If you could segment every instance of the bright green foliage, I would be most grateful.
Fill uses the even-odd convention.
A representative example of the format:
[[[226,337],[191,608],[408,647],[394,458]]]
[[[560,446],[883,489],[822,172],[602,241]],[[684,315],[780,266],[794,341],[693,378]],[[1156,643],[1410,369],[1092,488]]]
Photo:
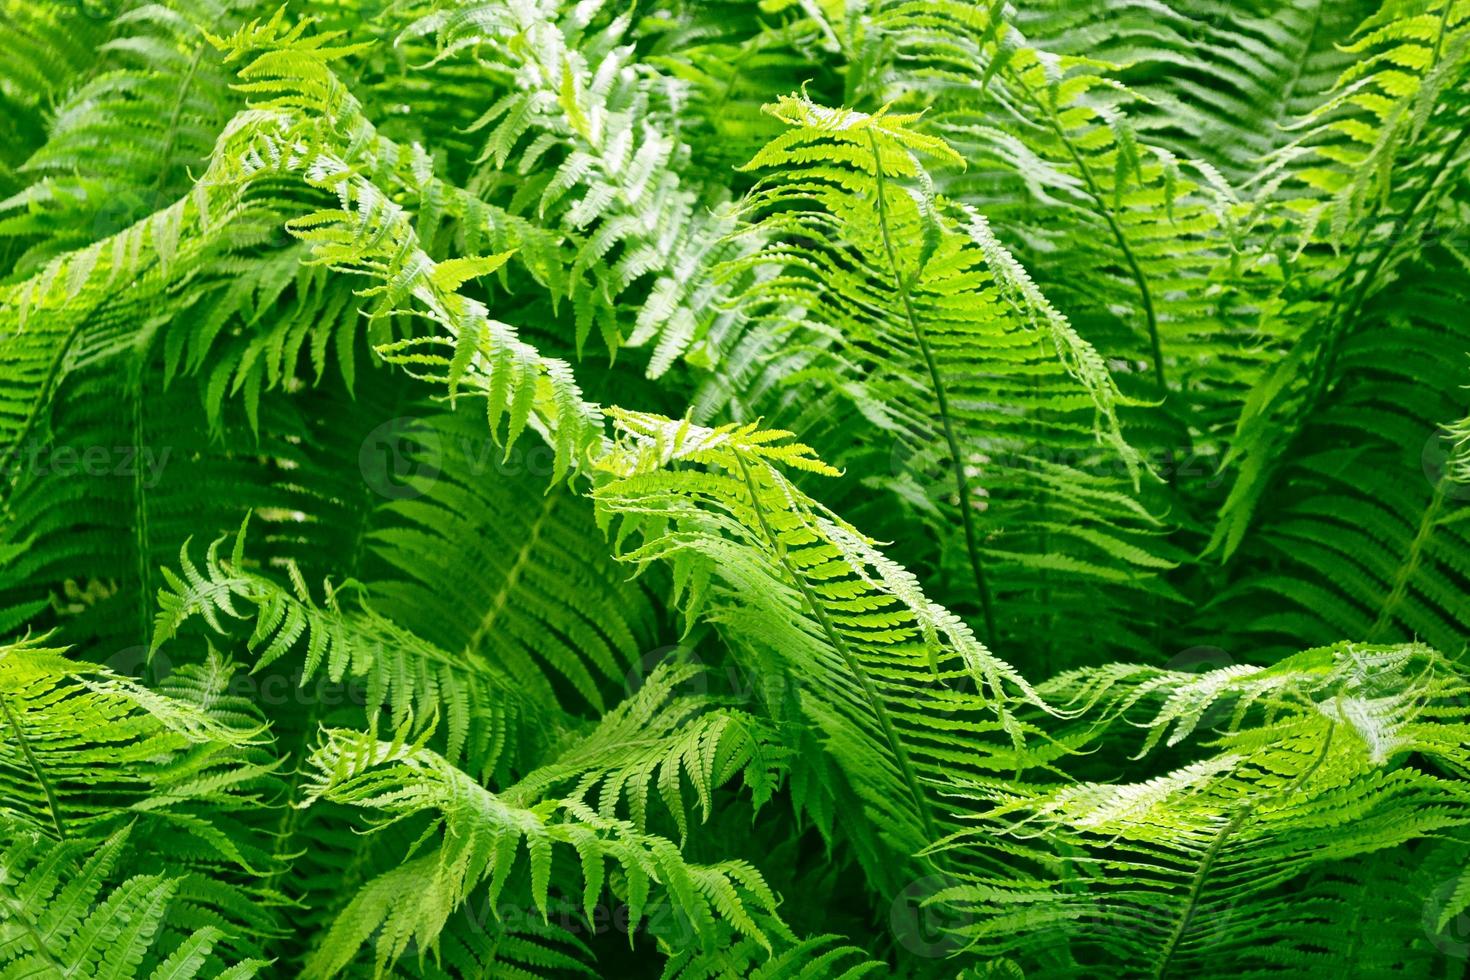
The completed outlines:
[[[0,977],[908,977],[1461,976],[1470,914],[1470,400],[1468,396],[1470,6],[1460,0],[1123,1],[681,0],[308,0],[0,2]]]
[[[981,947],[1015,948],[1011,928],[995,943],[996,924],[1026,919],[1040,927],[1027,941],[1067,933],[1072,953],[1090,951],[1136,963],[1150,976],[1181,975],[1208,970],[1240,974],[1280,967],[1313,974],[1324,947],[1318,909],[1336,899],[1337,880],[1306,877],[1309,870],[1418,839],[1463,834],[1470,729],[1464,719],[1465,680],[1437,654],[1423,647],[1357,647],[1347,644],[1288,657],[1270,668],[1238,668],[1186,679],[1148,668],[1063,675],[1043,690],[1059,704],[1085,704],[1094,738],[1133,713],[1149,731],[1140,754],[1187,741],[1212,712],[1223,732],[1208,756],[1141,783],[1084,782],[1032,788],[976,785],[972,791],[997,803],[940,848],[994,847],[993,840],[1041,831],[1029,856],[1043,872],[998,886],[964,883],[940,895],[976,916],[972,932]],[[1359,935],[1343,969],[1357,969],[1358,957],[1391,955],[1394,962],[1424,962],[1434,936],[1378,935]],[[1390,764],[1412,751],[1431,764],[1428,771]],[[1060,959],[1048,971],[1089,973],[1090,967]],[[1441,876],[1454,865],[1435,861]],[[1287,890],[1280,884],[1305,878]]]

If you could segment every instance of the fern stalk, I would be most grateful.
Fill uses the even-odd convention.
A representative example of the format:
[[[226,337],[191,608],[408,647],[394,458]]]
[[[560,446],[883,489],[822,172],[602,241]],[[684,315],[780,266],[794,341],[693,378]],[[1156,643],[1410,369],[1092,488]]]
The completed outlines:
[[[1066,134],[1057,118],[1055,105],[1047,104],[1009,68],[1005,70],[1011,81],[1026,94],[1033,106],[1045,120],[1083,178],[1088,194],[1092,198],[1098,214],[1103,217],[1128,266],[1129,273],[1137,289],[1143,307],[1146,331],[1150,343],[1151,361],[1157,395],[1161,400],[1168,395],[1168,387],[1157,316],[1151,290],[1127,237],[1105,199],[1091,167]]]
[[[927,799],[922,792],[906,749],[898,737],[886,708],[866,673],[853,655],[846,641],[832,623],[802,574],[791,565],[784,545],[774,533],[767,519],[756,483],[743,459],[737,454],[735,458],[751,497],[752,506],[763,535],[775,552],[787,574],[801,593],[805,604],[817,620],[829,642],[840,655],[850,674],[861,686],[865,699],[879,723],[887,746],[895,759],[924,826],[926,836],[932,840],[939,838]]]
[[[0,708],[16,738],[19,747],[32,773],[43,792],[47,802],[48,814],[59,838],[66,839],[66,831],[62,822],[60,806],[54,789],[35,756],[24,730],[4,694],[0,694]]]
[[[966,552],[982,608],[985,623],[987,646],[996,649],[997,638],[994,602],[984,569],[974,522],[974,511],[964,457],[961,451],[949,410],[947,390],[939,371],[926,334],[913,308],[909,283],[900,269],[890,234],[883,167],[875,135],[869,130],[868,139],[873,158],[879,226],[885,251],[894,279],[894,287],[904,308],[906,321],[920,348],[933,389],[946,441],[954,469],[956,489],[966,543]]]

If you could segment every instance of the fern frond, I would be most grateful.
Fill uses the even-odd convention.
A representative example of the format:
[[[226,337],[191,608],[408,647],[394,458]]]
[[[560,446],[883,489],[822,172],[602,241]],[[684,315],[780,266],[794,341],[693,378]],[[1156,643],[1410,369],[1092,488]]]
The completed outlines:
[[[1132,112],[1141,131],[1185,157],[1213,160],[1236,184],[1257,174],[1260,162],[1293,139],[1288,125],[1308,114],[1322,101],[1353,56],[1342,48],[1375,4],[1303,0],[1280,4],[1248,2],[1229,6],[1180,0],[1163,7],[1140,0],[1124,0],[1103,10],[1058,0],[1046,0],[1017,10],[1016,23],[1034,43],[1050,51],[1101,60],[1121,67],[1133,89],[1146,98]]]
[[[630,819],[640,830],[648,828],[648,799],[654,786],[685,842],[690,824],[683,787],[686,783],[694,789],[703,821],[710,818],[714,791],[740,774],[757,810],[769,800],[779,782],[783,752],[766,724],[744,713],[716,706],[705,698],[689,696],[673,697],[675,690],[697,676],[699,667],[659,665],[631,697],[606,713],[594,728],[551,761],[525,776],[505,794],[511,801],[543,798],[554,785],[572,785],[568,798],[593,807],[604,817],[616,817],[623,803]]]
[[[717,915],[758,941],[769,941],[753,915],[772,914],[776,901],[755,869],[738,861],[706,866],[688,864],[670,841],[641,833],[629,822],[606,819],[574,801],[545,801],[528,808],[515,806],[483,788],[432,752],[405,744],[400,738],[390,743],[359,733],[332,729],[312,759],[313,773],[306,804],[320,799],[363,807],[395,820],[428,811],[433,819],[423,841],[438,840],[438,846],[368,885],[343,915],[306,968],[309,976],[331,975],[354,955],[359,945],[381,926],[375,949],[380,968],[402,955],[411,938],[422,948],[432,946],[450,914],[479,886],[487,886],[492,903],[505,887],[523,848],[529,861],[531,903],[545,915],[557,854],[580,858],[583,901],[590,909],[607,883],[628,903],[631,922],[638,922],[648,910],[652,884],[661,886],[658,901],[667,901],[692,924],[701,941],[713,942]],[[411,906],[393,902],[408,887],[419,897]],[[605,876],[609,860],[619,874],[617,886]]]
[[[1398,268],[1421,257],[1438,232],[1458,221],[1457,189],[1465,162],[1466,60],[1470,55],[1470,19],[1452,3],[1434,3],[1413,9],[1390,3],[1363,23],[1353,49],[1360,57],[1338,80],[1331,97],[1300,122],[1304,134],[1276,155],[1264,172],[1263,194],[1285,198],[1268,228],[1293,238],[1299,265],[1283,291],[1299,332],[1293,353],[1259,381],[1245,404],[1225,463],[1238,471],[1212,537],[1210,548],[1227,557],[1239,546],[1267,489],[1282,478],[1276,462],[1301,437],[1303,425],[1342,377],[1342,352],[1351,338],[1365,327],[1371,299],[1392,281]],[[1312,254],[1328,248],[1332,255],[1324,259]]]
[[[528,695],[544,705],[584,703],[603,708],[610,680],[621,681],[641,653],[653,645],[655,608],[644,584],[627,581],[625,571],[594,543],[602,540],[588,504],[563,488],[544,487],[554,460],[551,447],[526,441],[502,449],[487,436],[483,416],[466,406],[452,414],[431,414],[415,420],[412,432],[434,448],[432,482],[424,494],[389,502],[366,544],[388,569],[368,585],[374,607],[445,649],[498,664]],[[463,566],[479,570],[470,581],[457,576]],[[572,685],[576,698],[561,691],[563,682]]]
[[[1187,974],[1206,959],[1233,972],[1267,971],[1283,963],[1310,963],[1324,923],[1303,929],[1297,913],[1331,916],[1340,930],[1355,907],[1331,905],[1332,877],[1306,882],[1303,877],[1338,862],[1461,830],[1470,816],[1464,784],[1411,763],[1416,754],[1458,774],[1464,770],[1463,676],[1427,648],[1361,648],[1347,645],[1300,654],[1266,671],[1230,669],[1192,677],[1150,671],[1126,686],[1081,671],[1064,685],[1093,700],[1102,694],[1104,729],[1128,707],[1164,696],[1162,704],[1144,723],[1150,732],[1145,751],[1166,736],[1176,744],[1193,732],[1206,710],[1226,697],[1231,715],[1204,757],[1145,781],[1028,788],[971,784],[962,791],[991,806],[940,848],[989,848],[996,837],[1016,840],[1037,871],[1016,882],[976,878],[934,896],[961,916],[959,932],[981,950],[1017,948],[1010,934],[1019,920],[1045,925],[1044,935],[1067,935],[1074,956],[1104,955],[1125,966],[1126,975],[1158,977]],[[1086,970],[1075,964],[1051,969],[1068,974]]]
[[[667,960],[661,980],[711,980],[715,978],[748,977],[754,980],[785,980],[789,978],[849,980],[889,971],[886,964],[868,958],[859,947],[842,943],[839,936],[823,936],[805,940],[771,957],[752,940],[744,940],[711,956],[692,950],[678,950]]]
[[[1363,329],[1345,339],[1338,361],[1339,388],[1324,395],[1314,415],[1296,434],[1294,459],[1279,468],[1280,491],[1258,506],[1253,532],[1241,543],[1229,585],[1200,619],[1204,631],[1228,617],[1250,617],[1246,629],[1263,647],[1302,642],[1325,643],[1344,636],[1375,642],[1422,640],[1448,652],[1465,649],[1464,579],[1470,547],[1461,530],[1466,495],[1454,475],[1453,449],[1439,439],[1438,424],[1465,411],[1465,399],[1457,390],[1459,367],[1443,358],[1442,350],[1462,345],[1459,291],[1467,281],[1464,272],[1441,255],[1439,262],[1410,268],[1363,312]]]
[[[479,976],[860,977],[1459,975],[1470,896],[1470,684],[1464,379],[1470,6],[1462,0],[995,2],[948,0],[644,0],[301,0],[288,9],[249,0],[0,1],[0,974],[50,977]]]
[[[622,43],[632,21],[628,14],[600,18],[600,2],[563,13],[558,3],[539,0],[508,5],[482,4],[441,9],[408,29],[407,36],[434,35],[440,61],[472,50],[498,96],[471,125],[470,132],[486,132],[483,148],[474,163],[476,180],[514,179],[516,210],[555,224],[576,242],[568,280],[576,317],[576,346],[579,351],[595,325],[612,355],[620,348],[653,345],[646,369],[651,378],[664,374],[682,356],[708,364],[715,350],[706,343],[709,333],[726,329],[721,287],[692,273],[731,255],[729,201],[704,196],[680,178],[691,152],[674,127],[671,110],[683,102],[686,83],[631,64],[632,45]],[[630,328],[619,323],[619,302],[628,304]]]
[[[69,93],[50,121],[47,139],[18,170],[31,184],[0,206],[0,235],[35,240],[17,264],[22,271],[37,270],[53,255],[92,243],[158,211],[188,189],[191,173],[201,171],[217,134],[239,107],[239,97],[230,90],[228,73],[204,36],[235,16],[227,4],[207,3],[174,4],[154,3],[119,12],[110,24],[113,34],[97,45],[91,76]]]
[[[196,565],[186,549],[179,554],[180,574],[165,569],[152,645],[155,651],[191,618],[200,616],[216,634],[229,635],[228,619],[255,621],[249,644],[258,651],[254,671],[264,670],[298,646],[304,649],[300,684],[324,677],[337,684],[348,678],[364,683],[363,705],[369,720],[384,709],[395,728],[416,717],[429,726],[428,733],[443,728],[447,758],[485,776],[512,765],[524,751],[520,741],[535,737],[524,725],[525,697],[507,672],[483,658],[458,658],[401,628],[366,605],[351,600],[352,584],[333,589],[328,582],[324,606],[316,605],[293,568],[294,588],[288,589],[245,569],[243,525],[228,561],[219,558],[220,538],[210,545],[203,568]]]
[[[484,304],[454,291],[463,281],[456,267],[436,262],[420,249],[411,218],[369,182],[349,177],[344,166],[338,164],[318,179],[338,186],[345,210],[319,212],[294,223],[292,231],[310,244],[316,263],[381,277],[384,284],[370,288],[367,295],[376,297],[378,313],[400,312],[400,305],[412,297],[422,304],[421,315],[450,328],[452,339],[432,335],[385,345],[379,351],[391,363],[406,365],[416,376],[448,383],[452,393],[461,385],[484,397],[492,431],[498,434],[503,423],[505,444],[512,445],[528,425],[547,435],[555,449],[553,482],[562,479],[595,438],[599,420],[595,408],[584,401],[566,363],[548,358],[520,340],[512,327],[490,318]],[[438,354],[442,347],[453,347],[452,356]]]
[[[915,128],[916,117],[830,109],[793,95],[769,110],[792,128],[752,158],[749,167],[774,172],[763,179],[746,204],[768,244],[752,261],[775,269],[746,290],[745,301],[780,322],[804,321],[818,348],[814,363],[831,366],[834,387],[859,389],[859,410],[910,457],[905,473],[872,476],[870,480],[926,499],[926,519],[965,531],[954,551],[966,555],[990,646],[1022,634],[1031,617],[1055,617],[1069,597],[1087,588],[1087,603],[1097,612],[1096,587],[1117,585],[1169,594],[1150,580],[1172,563],[1150,538],[1152,518],[1126,498],[1141,463],[1119,429],[1120,395],[1099,353],[1083,340],[995,236],[982,214],[934,195],[920,156],[958,161],[948,144]],[[1121,576],[1111,563],[1120,558],[1132,566]]]
[[[159,876],[136,875],[108,889],[106,883],[130,835],[127,829],[118,831],[97,846],[75,841],[54,842],[22,825],[7,828],[0,843],[0,963],[9,975],[57,978],[80,974],[90,976],[148,976],[186,980],[198,976],[221,933],[212,927],[199,928],[166,954],[158,941],[178,882]],[[246,960],[216,975],[234,978],[251,977],[266,963]]]
[[[946,732],[1005,733],[1018,742],[1024,734],[1007,705],[1015,698],[1035,698],[1019,675],[980,644],[964,621],[926,598],[911,575],[793,485],[780,467],[830,472],[806,447],[785,442],[785,433],[733,426],[711,429],[617,410],[612,415],[625,438],[599,465],[614,476],[594,493],[626,561],[642,564],[657,559],[673,565],[676,595],[688,617],[710,617],[755,669],[796,677],[830,677],[830,687],[803,690],[799,711],[843,770],[870,819],[902,850],[915,853],[937,834],[939,815],[927,784],[951,765],[1004,766],[1015,760],[1004,747],[975,740],[955,754],[928,727],[938,723]],[[867,866],[879,888],[891,888],[895,867]]]
[[[155,692],[97,666],[63,658],[62,651],[29,640],[0,651],[0,717],[7,733],[0,754],[6,813],[19,834],[49,833],[65,845],[86,851],[103,838],[137,830],[121,861],[135,881],[149,881],[150,904],[170,909],[166,923],[147,927],[167,947],[189,940],[199,929],[213,932],[211,944],[245,958],[260,955],[264,941],[278,930],[277,914],[283,899],[261,881],[272,865],[255,821],[279,793],[273,757],[262,746],[263,723],[254,707],[227,693],[235,668],[215,657],[198,666],[184,666]]]

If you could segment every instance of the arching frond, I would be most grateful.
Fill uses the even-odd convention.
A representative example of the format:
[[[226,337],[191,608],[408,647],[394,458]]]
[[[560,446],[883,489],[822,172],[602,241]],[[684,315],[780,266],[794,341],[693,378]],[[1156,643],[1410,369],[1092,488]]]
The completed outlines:
[[[517,807],[478,785],[437,755],[396,740],[390,744],[360,733],[332,730],[311,761],[315,772],[306,802],[322,799],[365,807],[397,820],[427,811],[433,815],[427,840],[437,840],[437,847],[370,883],[353,901],[307,967],[307,975],[330,975],[347,962],[361,943],[382,926],[375,946],[379,965],[398,959],[412,938],[421,948],[432,944],[452,911],[484,884],[493,903],[506,884],[523,849],[529,866],[531,900],[544,916],[554,872],[575,854],[580,863],[583,902],[590,910],[606,885],[620,889],[632,922],[640,921],[653,902],[668,902],[691,923],[699,942],[713,943],[717,915],[758,941],[769,942],[757,919],[774,911],[775,900],[754,868],[738,861],[703,867],[686,863],[670,841],[641,833],[628,822],[603,818],[579,803],[547,801],[530,808]],[[395,901],[407,889],[419,897],[411,906]],[[609,867],[617,872],[617,880],[606,878]]]
[[[757,809],[769,800],[780,778],[784,754],[775,744],[775,734],[759,720],[737,711],[713,706],[707,698],[673,695],[680,686],[698,678],[701,669],[688,665],[670,668],[661,664],[642,682],[634,694],[604,715],[595,727],[546,764],[525,776],[508,793],[509,798],[528,801],[545,795],[550,787],[561,785],[573,788],[569,798],[593,806],[604,816],[613,817],[624,809],[637,827],[647,829],[650,794],[655,787],[682,840],[688,837],[690,821],[683,786],[692,786],[703,821],[710,817],[713,792],[740,773]]]
[[[1315,109],[1353,58],[1343,48],[1359,24],[1372,12],[1373,4],[1318,0],[1224,5],[1178,0],[1165,6],[1127,0],[1107,8],[1047,0],[1017,8],[1017,24],[1040,46],[1059,53],[1101,59],[1120,66],[1131,87],[1148,99],[1134,110],[1142,131],[1184,156],[1211,159],[1237,183],[1257,173],[1261,160],[1292,140],[1290,125]]]
[[[467,405],[454,413],[415,418],[407,432],[430,448],[432,469],[424,471],[424,493],[410,492],[389,503],[380,525],[369,534],[367,546],[388,570],[368,587],[376,607],[445,648],[496,664],[543,705],[584,702],[602,709],[609,693],[653,643],[656,613],[644,585],[633,581],[597,544],[601,539],[590,506],[565,489],[545,486],[554,462],[551,447],[526,441],[501,448],[489,439],[482,414]],[[453,582],[457,568],[476,567],[473,580]],[[573,699],[556,692],[564,683],[576,690]]]
[[[1251,974],[1282,968],[1300,973],[1319,961],[1323,931],[1335,929],[1339,941],[1365,942],[1351,923],[1357,906],[1333,903],[1341,884],[1331,875],[1336,863],[1443,834],[1458,834],[1470,816],[1463,783],[1407,761],[1415,754],[1455,774],[1465,771],[1464,720],[1454,701],[1465,692],[1465,678],[1426,647],[1358,648],[1349,645],[1299,654],[1265,670],[1228,669],[1195,676],[1141,669],[1126,685],[1082,671],[1047,693],[1069,692],[1093,703],[1105,726],[1120,713],[1162,700],[1155,712],[1143,715],[1150,734],[1144,750],[1163,739],[1178,745],[1214,710],[1224,730],[1198,759],[1145,781],[1064,784],[1056,787],[956,786],[956,791],[992,805],[940,848],[994,847],[996,838],[1017,840],[1038,870],[1021,882],[976,878],[933,897],[958,909],[958,932],[981,949],[1015,949],[1015,927],[1026,921],[1037,936],[1066,936],[1071,963],[1058,958],[1054,943],[1037,943],[1030,955],[1056,975],[1085,974],[1089,956],[1107,956],[1125,976],[1182,976],[1204,967]],[[1397,966],[1416,961],[1430,949],[1423,931],[1389,953]]]
[[[867,482],[922,501],[924,517],[944,526],[945,550],[965,555],[990,646],[1030,630],[1034,622],[1066,620],[1068,603],[1080,598],[1100,616],[1099,592],[1116,588],[1169,595],[1153,578],[1172,563],[1160,554],[1151,516],[1128,498],[1141,464],[1119,430],[1119,394],[1101,357],[1042,294],[978,212],[934,195],[924,163],[958,159],[948,145],[913,128],[913,117],[829,109],[802,97],[786,97],[770,110],[791,128],[751,159],[750,168],[769,172],[746,203],[767,246],[751,262],[775,268],[745,292],[746,302],[782,324],[801,323],[819,349],[800,380],[853,392],[859,413],[874,422],[879,462],[898,471],[870,476]],[[861,461],[862,447],[835,462]],[[1121,624],[1109,631],[1120,638],[1129,628]],[[805,339],[785,326],[792,343]]]
[[[272,862],[252,809],[271,805],[280,794],[273,757],[265,747],[262,723],[256,707],[228,693],[235,668],[216,657],[181,669],[155,691],[97,666],[64,658],[61,651],[30,640],[0,649],[0,717],[6,736],[0,747],[0,777],[12,843],[25,849],[16,862],[41,861],[42,877],[21,889],[22,904],[9,912],[29,919],[32,949],[13,933],[7,940],[16,955],[29,949],[37,966],[124,957],[110,968],[129,976],[153,938],[163,959],[174,946],[212,946],[242,959],[260,955],[266,939],[278,930],[281,898],[262,881]],[[26,895],[27,886],[53,893],[64,867],[108,839],[106,865],[78,875],[75,896],[55,903]],[[116,863],[124,874],[112,899],[99,898],[97,889]],[[88,940],[79,940],[78,922],[95,905],[101,910]],[[46,858],[36,851],[41,834],[61,842]],[[112,950],[110,935],[137,929],[135,939]],[[197,967],[208,953],[181,955]],[[50,908],[63,918],[40,922]]]
[[[1433,3],[1413,10],[1390,3],[1365,22],[1353,47],[1359,58],[1338,80],[1330,97],[1301,121],[1302,136],[1278,153],[1264,172],[1265,191],[1288,197],[1278,223],[1301,258],[1282,291],[1301,326],[1294,350],[1261,379],[1245,403],[1226,462],[1238,471],[1211,540],[1211,547],[1227,555],[1239,545],[1266,491],[1279,479],[1279,462],[1328,392],[1341,382],[1341,355],[1348,340],[1364,328],[1371,299],[1391,282],[1401,266],[1420,257],[1439,232],[1457,220],[1462,206],[1456,194],[1465,165],[1466,59],[1470,50],[1470,19],[1452,3]],[[1333,251],[1330,260],[1311,261],[1326,246]]]
[[[986,650],[963,621],[925,597],[909,573],[886,558],[866,539],[793,486],[778,464],[820,473],[827,470],[805,447],[782,442],[784,434],[734,426],[710,429],[622,411],[615,416],[624,438],[600,465],[616,478],[598,487],[595,497],[623,546],[623,560],[642,564],[657,559],[673,565],[675,589],[688,617],[710,617],[748,662],[765,674],[831,678],[831,687],[802,690],[798,711],[838,766],[863,809],[900,851],[916,852],[937,833],[939,817],[928,783],[956,764],[986,768],[1013,763],[1008,745],[971,742],[963,753],[950,753],[928,728],[1023,736],[1006,705],[1013,697],[1035,697],[1017,673]],[[871,864],[866,869],[880,890],[895,889],[891,876],[900,869]]]
[[[553,221],[577,242],[568,280],[575,311],[578,350],[595,326],[610,351],[653,344],[647,370],[651,376],[661,375],[681,356],[696,354],[708,362],[707,335],[722,328],[719,287],[690,273],[729,255],[730,215],[718,196],[706,199],[680,178],[691,151],[678,133],[671,109],[683,102],[684,81],[633,67],[626,37],[631,15],[602,15],[600,2],[563,13],[558,3],[537,1],[511,4],[480,4],[442,9],[409,28],[409,35],[434,34],[441,60],[471,51],[498,94],[469,129],[486,135],[473,175],[480,183],[515,179],[515,210]],[[631,330],[619,324],[619,301],[633,308]]]
[[[17,170],[29,184],[0,205],[4,235],[34,242],[16,264],[19,271],[37,271],[50,256],[97,241],[152,215],[176,199],[201,171],[217,135],[240,105],[239,95],[230,89],[228,71],[206,37],[210,31],[222,33],[235,15],[227,3],[150,3],[117,12],[110,24],[112,35],[98,40],[90,73],[60,104],[49,121],[47,139]]]
[[[305,650],[300,683],[304,685],[322,675],[335,684],[348,677],[365,684],[364,705],[370,719],[386,708],[392,725],[402,726],[414,715],[444,729],[448,758],[484,775],[514,761],[520,750],[525,706],[515,684],[501,666],[482,659],[459,659],[423,640],[350,598],[351,584],[327,591],[323,607],[315,604],[295,569],[293,588],[285,588],[245,568],[243,525],[228,562],[218,557],[219,539],[210,546],[203,569],[196,566],[186,550],[180,554],[180,574],[165,570],[152,649],[173,638],[186,620],[200,615],[216,633],[227,633],[227,618],[255,620],[250,642],[258,651],[255,670],[263,670],[304,642]],[[237,601],[254,607],[253,612],[237,609]],[[339,592],[349,592],[346,609]],[[435,717],[442,706],[445,718]]]
[[[1239,632],[1258,634],[1260,643],[1278,646],[1302,641],[1324,643],[1346,635],[1376,642],[1421,639],[1456,655],[1466,647],[1465,574],[1470,548],[1462,533],[1466,493],[1454,476],[1451,446],[1439,437],[1439,424],[1465,411],[1466,400],[1458,387],[1461,367],[1442,353],[1466,345],[1458,291],[1465,285],[1464,271],[1443,258],[1436,265],[1408,271],[1364,312],[1364,329],[1345,340],[1339,360],[1340,385],[1328,395],[1297,438],[1295,458],[1282,469],[1280,491],[1261,503],[1254,532],[1241,543],[1235,579],[1201,618],[1200,632],[1211,636],[1222,622],[1250,620]]]
[[[158,940],[178,882],[159,876],[136,875],[107,890],[106,883],[130,834],[126,828],[115,833],[98,847],[77,841],[55,842],[23,826],[11,825],[0,838],[0,858],[7,872],[0,880],[0,924],[6,928],[0,943],[0,961],[10,974],[51,978],[75,975],[136,976],[151,970],[151,976],[185,978],[215,976],[232,980],[254,976],[266,963],[247,960],[219,972],[201,973],[221,933],[212,927],[200,928],[170,950]]]

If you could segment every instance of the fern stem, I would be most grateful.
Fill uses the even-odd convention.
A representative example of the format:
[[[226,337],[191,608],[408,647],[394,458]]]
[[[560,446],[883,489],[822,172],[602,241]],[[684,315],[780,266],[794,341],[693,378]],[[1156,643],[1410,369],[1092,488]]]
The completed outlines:
[[[1255,810],[1257,802],[1241,806],[1215,836],[1192,875],[1184,909],[1166,943],[1154,974],[1154,980],[1164,980],[1179,946],[1198,910],[1199,898],[1211,870],[1226,842]],[[1336,724],[1329,723],[1320,749],[1313,762],[1275,796],[1284,797],[1299,788],[1320,766],[1325,759],[1333,740]]]
[[[1225,843],[1238,829],[1253,809],[1249,804],[1241,807],[1215,835],[1191,878],[1184,911],[1178,919],[1166,943],[1157,968],[1154,974],[1155,980],[1163,980],[1167,975],[1172,960],[1197,911],[1200,896],[1211,869]]]
[[[1341,317],[1337,316],[1346,292],[1338,292],[1325,318],[1327,325],[1320,357],[1313,363],[1310,395],[1300,415],[1307,415],[1324,394],[1331,380],[1344,338],[1351,332],[1375,282],[1393,251],[1393,244],[1402,238],[1410,223],[1430,196],[1435,186],[1470,133],[1469,127],[1460,130],[1442,155],[1420,194],[1398,216],[1391,231],[1376,254],[1371,265],[1358,282],[1351,299]],[[1362,252],[1364,240],[1360,239],[1344,279],[1349,282]]]
[[[783,568],[796,585],[806,604],[812,611],[829,642],[839,654],[851,675],[857,680],[878,722],[914,802],[928,840],[937,841],[939,837],[926,797],[922,794],[908,754],[899,740],[891,720],[871,681],[811,590],[805,579],[789,561],[784,544],[770,526],[760,499],[759,489],[743,458],[735,451],[734,456],[751,496],[752,506],[763,534],[773,547]]]
[[[1393,244],[1401,238],[1470,133],[1470,127],[1462,127],[1436,163],[1422,191],[1399,212],[1390,231],[1360,279],[1355,276],[1367,248],[1366,237],[1358,238],[1344,272],[1335,278],[1347,285],[1335,293],[1326,314],[1322,318],[1321,339],[1308,372],[1307,390],[1293,410],[1288,406],[1285,427],[1289,430],[1277,459],[1294,459],[1296,442],[1301,438],[1310,418],[1330,387],[1343,343],[1352,333],[1369,293],[1393,251]],[[1279,475],[1279,467],[1273,466],[1264,483],[1263,495]],[[1380,213],[1375,211],[1373,224],[1377,222]]]
[[[1020,80],[1013,71],[1007,69],[1012,79],[1044,117],[1082,176],[1089,195],[1093,200],[1098,214],[1103,218],[1119,248],[1140,296],[1150,343],[1153,371],[1158,394],[1161,399],[1168,394],[1167,383],[1157,316],[1148,282],[1122,228],[1105,199],[1089,164],[1077,150],[1062,128],[1054,110],[1045,105],[1030,87]]]
[[[0,709],[15,732],[22,753],[34,774],[45,795],[52,820],[58,835],[62,840],[67,837],[62,821],[58,800],[50,783],[34,755],[23,729],[4,695],[0,695]]]
[[[4,899],[4,904],[8,907],[9,917],[0,921],[18,921],[30,938],[37,956],[55,971],[55,975],[63,977],[69,974],[55,958],[48,948],[36,924],[28,914],[28,910],[25,903],[19,902],[7,895]]]
[[[1375,256],[1372,265],[1358,282],[1350,303],[1340,319],[1335,316],[1341,309],[1346,289],[1336,292],[1326,318],[1327,327],[1322,346],[1322,353],[1313,363],[1309,398],[1303,414],[1316,405],[1330,381],[1340,349],[1342,338],[1351,331],[1374,283],[1392,253],[1394,243],[1401,239],[1408,225],[1428,198],[1470,131],[1465,127],[1461,127],[1436,164],[1421,193],[1398,214],[1392,229]],[[1426,79],[1437,65],[1452,4],[1445,3],[1429,65],[1423,73]],[[1346,273],[1341,279],[1346,283],[1353,283],[1352,274],[1361,260],[1366,240],[1366,234],[1358,239]],[[1389,189],[1383,191],[1386,204]]]
[[[891,238],[888,221],[884,174],[876,138],[870,130],[868,136],[874,160],[877,207],[882,240],[908,324],[918,343],[933,387],[943,430],[953,464],[956,485],[969,562],[980,599],[985,622],[987,645],[992,649],[996,648],[997,637],[993,598],[980,555],[977,532],[974,526],[974,511],[965,464],[951,418],[947,393],[926,334],[914,311],[908,281],[901,272]]]
[[[1397,570],[1393,584],[1382,605],[1375,621],[1364,638],[1365,642],[1374,643],[1382,632],[1392,621],[1393,614],[1406,595],[1409,584],[1419,567],[1424,548],[1433,535],[1446,492],[1446,475],[1442,473],[1435,485],[1433,494],[1422,515],[1419,525],[1403,562]]]
[[[179,85],[166,127],[167,136],[162,150],[159,155],[160,166],[154,185],[154,194],[161,193],[169,174],[169,164],[177,139],[179,124],[185,101],[206,50],[211,47],[205,40],[201,39],[197,45],[184,76]]]
[[[1323,8],[1333,0],[1318,0],[1314,12],[1311,28],[1306,32],[1300,48],[1301,56],[1294,60],[1292,77],[1283,85],[1280,96],[1276,99],[1276,111],[1271,122],[1272,127],[1280,127],[1286,123],[1291,101],[1304,76],[1313,46],[1322,25]]]
[[[469,657],[478,654],[482,643],[506,607],[510,596],[529,561],[545,525],[556,505],[558,497],[553,493],[548,492],[540,511],[497,594],[464,648],[464,656]]]

